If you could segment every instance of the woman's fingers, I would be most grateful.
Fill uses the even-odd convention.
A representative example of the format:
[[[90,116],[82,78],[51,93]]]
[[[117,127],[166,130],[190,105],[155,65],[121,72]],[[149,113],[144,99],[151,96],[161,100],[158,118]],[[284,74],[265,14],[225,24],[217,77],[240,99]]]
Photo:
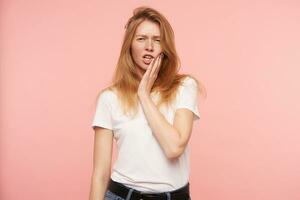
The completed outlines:
[[[155,60],[152,66],[151,67],[150,77],[155,76],[156,76],[157,73],[159,69],[161,61],[161,54],[159,54],[155,59]]]
[[[164,55],[160,54],[159,59],[157,64],[157,68],[156,66],[154,74],[158,74],[158,73],[160,69],[163,58],[163,56]]]
[[[162,59],[162,54],[160,54],[155,58],[153,58],[151,62],[149,67],[144,74],[141,80],[139,88],[142,88],[138,90],[147,90],[145,91],[150,92],[153,85],[157,77],[158,71],[159,71]]]

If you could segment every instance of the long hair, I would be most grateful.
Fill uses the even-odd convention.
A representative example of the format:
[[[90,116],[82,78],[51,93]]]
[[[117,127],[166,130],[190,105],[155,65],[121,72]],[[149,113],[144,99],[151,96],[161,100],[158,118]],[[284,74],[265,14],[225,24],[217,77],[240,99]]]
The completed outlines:
[[[180,60],[176,51],[174,37],[174,32],[169,22],[161,13],[154,9],[146,6],[140,6],[142,7],[135,8],[133,12],[133,16],[128,20],[125,26],[125,33],[119,57],[111,84],[110,86],[101,90],[97,96],[97,99],[101,93],[106,90],[114,91],[117,95],[125,115],[136,114],[138,110],[138,102],[137,91],[141,78],[138,76],[136,68],[131,52],[131,45],[137,28],[143,21],[148,20],[158,24],[160,29],[161,37],[160,43],[164,57],[161,63],[161,66],[156,79],[151,90],[151,94],[157,91],[160,95],[160,98],[156,106],[159,107],[164,104],[171,104],[175,99],[177,90],[184,78],[188,76],[194,79],[197,83],[200,93],[204,92],[205,96],[206,96],[205,88],[200,83],[194,76],[187,74],[178,74],[181,65]]]

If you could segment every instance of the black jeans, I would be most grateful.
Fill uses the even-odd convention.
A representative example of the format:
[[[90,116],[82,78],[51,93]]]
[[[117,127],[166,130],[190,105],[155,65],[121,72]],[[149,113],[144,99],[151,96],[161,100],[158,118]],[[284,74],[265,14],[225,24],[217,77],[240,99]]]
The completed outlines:
[[[146,200],[176,200],[191,200],[190,194],[189,191],[189,183],[188,183],[184,186],[176,190],[166,192],[158,193],[147,193],[139,191],[132,188],[128,187],[121,183],[117,182],[116,182],[111,179],[108,186],[107,190],[105,194],[105,199],[103,200],[135,200],[139,199]],[[151,194],[153,196],[151,197],[147,197],[147,194]],[[155,197],[154,198],[153,194],[155,195],[159,194],[159,196]],[[145,196],[140,196],[142,192]]]

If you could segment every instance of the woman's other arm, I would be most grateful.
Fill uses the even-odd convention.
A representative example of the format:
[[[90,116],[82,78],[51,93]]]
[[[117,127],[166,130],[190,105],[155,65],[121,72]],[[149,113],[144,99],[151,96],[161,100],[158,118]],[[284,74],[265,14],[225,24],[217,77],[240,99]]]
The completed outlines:
[[[110,180],[111,168],[112,151],[113,143],[113,134],[112,130],[100,127],[95,127],[94,143],[93,164],[93,171],[91,179],[91,184],[90,189],[89,200],[103,200],[107,189],[109,178]]]

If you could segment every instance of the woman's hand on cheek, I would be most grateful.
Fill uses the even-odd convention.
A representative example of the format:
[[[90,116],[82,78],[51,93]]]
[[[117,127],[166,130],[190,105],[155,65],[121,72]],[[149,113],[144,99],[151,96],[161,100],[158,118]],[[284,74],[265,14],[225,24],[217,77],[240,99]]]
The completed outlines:
[[[161,63],[163,58],[163,54],[161,52],[154,60],[153,58],[142,78],[139,85],[137,93],[138,93],[138,96],[150,96],[150,93],[153,85],[157,77],[157,75],[161,66]]]

